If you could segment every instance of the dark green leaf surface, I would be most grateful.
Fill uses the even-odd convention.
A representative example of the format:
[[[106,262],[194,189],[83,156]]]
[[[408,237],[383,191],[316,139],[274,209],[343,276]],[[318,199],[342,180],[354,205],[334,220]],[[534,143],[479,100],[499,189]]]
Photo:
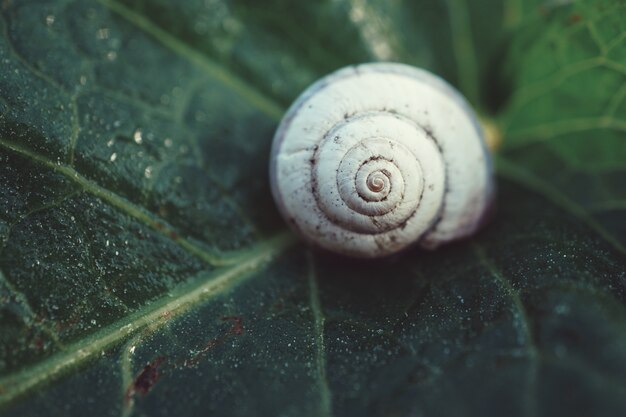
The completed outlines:
[[[272,1],[40,1],[6,1],[0,7],[0,398],[2,415],[189,416],[193,415],[326,416],[626,416],[626,276],[626,4],[619,0],[544,3],[529,1]],[[493,112],[505,135],[497,160],[499,173],[498,209],[490,225],[476,237],[433,252],[413,250],[380,262],[353,261],[310,251],[288,234],[272,203],[267,178],[269,148],[275,126],[292,99],[313,80],[343,65],[374,60],[394,60],[428,68],[458,86],[481,112]]]

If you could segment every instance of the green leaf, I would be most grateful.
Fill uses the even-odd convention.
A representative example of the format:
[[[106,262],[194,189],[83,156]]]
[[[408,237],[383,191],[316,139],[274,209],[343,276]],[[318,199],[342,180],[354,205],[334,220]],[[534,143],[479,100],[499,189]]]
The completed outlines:
[[[618,0],[543,3],[529,0],[392,2],[368,0],[304,2],[202,1],[7,1],[2,3],[0,57],[0,409],[8,415],[152,415],[443,416],[626,415],[626,141],[626,33],[625,4]],[[481,112],[490,113],[505,135],[497,161],[499,178],[498,208],[490,224],[475,237],[430,253],[415,249],[383,261],[356,261],[315,252],[299,243],[285,228],[272,202],[267,179],[269,149],[274,130],[287,105],[313,80],[341,66],[372,60],[395,60],[431,69],[459,87]]]
[[[524,28],[512,44],[507,68],[514,85],[507,107],[502,116],[505,138],[505,150],[500,167],[501,174],[522,183],[536,190],[582,219],[623,253],[626,247],[626,223],[623,219],[626,214],[626,143],[624,139],[626,130],[626,48],[624,43],[626,30],[626,3],[603,1],[599,2],[582,2],[565,10],[546,11],[543,19]]]

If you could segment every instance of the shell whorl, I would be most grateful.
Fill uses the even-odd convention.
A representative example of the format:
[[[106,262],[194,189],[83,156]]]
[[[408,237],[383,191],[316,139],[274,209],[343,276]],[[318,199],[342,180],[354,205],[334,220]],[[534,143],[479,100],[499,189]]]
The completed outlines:
[[[365,112],[348,118],[334,126],[319,143],[314,158],[315,163],[312,169],[313,190],[318,208],[329,220],[347,230],[362,234],[383,234],[402,227],[417,227],[419,222],[413,221],[410,226],[407,221],[415,216],[431,219],[437,215],[444,186],[442,180],[445,176],[444,165],[436,145],[419,126],[400,116],[381,112]]]
[[[424,71],[398,64],[366,64],[341,70],[324,78],[304,92],[287,113],[274,138],[271,166],[272,191],[283,215],[306,239],[330,250],[358,257],[380,257],[396,252],[417,241],[428,247],[469,234],[476,228],[492,194],[491,169],[489,158],[473,114],[462,98],[442,80]]]

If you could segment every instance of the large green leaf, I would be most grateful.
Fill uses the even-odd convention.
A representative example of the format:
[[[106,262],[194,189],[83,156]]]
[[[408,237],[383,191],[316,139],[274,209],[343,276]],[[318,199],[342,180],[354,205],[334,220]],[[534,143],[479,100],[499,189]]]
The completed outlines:
[[[626,4],[618,0],[543,3],[530,1],[391,1],[357,0],[308,2],[200,1],[6,1],[2,3],[0,60],[0,408],[8,415],[352,415],[437,416],[626,415],[626,99]],[[483,113],[490,112],[505,134],[498,160],[499,179],[498,209],[491,223],[474,238],[433,252],[413,250],[379,262],[349,260],[315,252],[298,243],[281,222],[270,196],[266,174],[272,133],[289,102],[314,79],[343,65],[372,60],[396,60],[428,68],[456,84]]]
[[[521,30],[511,47],[510,59],[506,64],[513,88],[507,108],[501,117],[505,134],[505,158],[501,162],[501,174],[515,179],[542,193],[582,219],[623,252],[626,247],[626,20],[626,2],[584,2],[562,13],[548,14],[541,20]]]

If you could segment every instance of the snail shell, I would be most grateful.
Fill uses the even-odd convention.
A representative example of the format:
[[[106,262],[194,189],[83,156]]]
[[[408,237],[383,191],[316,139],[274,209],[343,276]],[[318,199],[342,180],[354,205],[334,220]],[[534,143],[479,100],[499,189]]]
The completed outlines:
[[[307,240],[326,249],[351,256],[373,258],[395,253],[416,242],[427,248],[434,248],[446,242],[468,236],[478,228],[491,202],[494,191],[492,165],[476,116],[460,94],[444,81],[426,71],[401,64],[373,63],[345,68],[323,78],[307,89],[295,102],[284,117],[274,137],[270,171],[272,193],[283,216],[293,228]]]

